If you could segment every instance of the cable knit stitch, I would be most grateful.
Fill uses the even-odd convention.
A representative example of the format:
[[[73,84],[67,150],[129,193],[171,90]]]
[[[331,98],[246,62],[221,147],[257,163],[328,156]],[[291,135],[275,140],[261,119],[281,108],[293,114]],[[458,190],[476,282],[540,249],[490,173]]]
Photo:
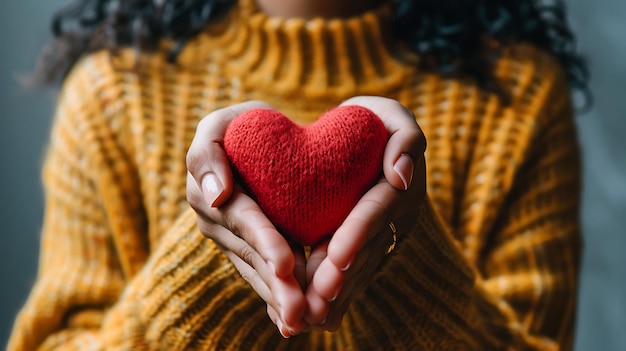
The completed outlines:
[[[508,107],[467,80],[447,78],[419,71],[416,59],[389,40],[389,11],[386,7],[346,20],[287,20],[266,17],[250,1],[241,1],[225,20],[208,28],[186,47],[177,65],[168,65],[163,55],[143,55],[139,71],[127,70],[136,63],[132,50],[122,50],[117,57],[103,51],[83,58],[66,80],[60,98],[43,173],[46,201],[39,273],[29,299],[15,322],[8,350],[294,350],[525,350],[571,350],[581,241],[578,223],[580,170],[578,148],[565,75],[552,57],[528,45],[513,45],[497,63],[494,71],[504,86],[514,94]],[[248,99],[262,99],[302,124],[310,122],[348,97],[369,94],[395,98],[414,112],[428,139],[427,161],[428,193],[415,228],[401,233],[399,245],[367,290],[352,303],[338,333],[311,332],[283,340],[267,316],[264,304],[215,245],[197,231],[195,214],[185,201],[185,155],[199,119],[213,110]]]

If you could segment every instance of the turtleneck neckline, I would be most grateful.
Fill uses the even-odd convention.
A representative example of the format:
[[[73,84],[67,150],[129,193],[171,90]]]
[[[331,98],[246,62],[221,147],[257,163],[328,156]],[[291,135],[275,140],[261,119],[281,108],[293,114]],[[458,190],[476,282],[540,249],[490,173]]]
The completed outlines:
[[[210,66],[215,70],[227,71],[230,79],[239,79],[241,84],[265,90],[269,94],[287,97],[302,96],[311,99],[331,97],[343,99],[356,95],[380,94],[398,87],[406,76],[406,69],[414,69],[414,64],[408,65],[398,60],[390,33],[392,13],[391,3],[386,3],[374,9],[349,18],[319,18],[309,19],[272,17],[261,11],[254,0],[241,0],[224,20],[208,27],[196,42],[190,45],[200,48],[209,55]]]

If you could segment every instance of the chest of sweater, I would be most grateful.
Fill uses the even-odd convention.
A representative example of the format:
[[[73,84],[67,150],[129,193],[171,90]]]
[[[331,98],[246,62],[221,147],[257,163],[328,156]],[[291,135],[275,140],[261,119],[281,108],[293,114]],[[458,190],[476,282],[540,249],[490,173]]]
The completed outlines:
[[[424,78],[411,87],[401,90],[400,94],[388,96],[397,99],[414,112],[428,140],[427,161],[427,174],[429,195],[444,219],[451,227],[464,229],[457,232],[466,234],[470,244],[478,241],[477,236],[484,231],[485,220],[489,217],[486,204],[503,191],[504,181],[501,177],[502,173],[500,158],[505,158],[512,163],[510,148],[516,145],[506,145],[507,137],[499,139],[486,134],[485,129],[495,130],[504,135],[519,127],[512,115],[508,119],[498,114],[498,109],[488,112],[489,101],[479,101],[480,94],[474,89],[453,81],[430,81]],[[137,108],[126,112],[131,126],[133,146],[132,151],[140,181],[151,246],[155,244],[181,212],[188,207],[185,194],[186,180],[185,155],[195,133],[195,129],[200,119],[215,109],[239,102],[228,98],[202,99],[194,100],[194,96],[220,96],[199,85],[182,88],[177,86],[163,87],[164,91],[185,91],[184,95],[179,94],[163,101],[172,101],[172,104],[160,104],[148,93],[142,91],[140,102],[134,104]],[[312,107],[303,102],[295,103],[278,99],[264,99],[289,116],[302,116],[302,111],[318,116],[325,110]],[[465,95],[469,102],[460,98],[441,101],[439,94]],[[148,84],[137,88],[141,90],[151,88]],[[468,248],[468,252],[475,252],[476,248]],[[221,89],[229,90],[228,84]],[[325,101],[330,104],[339,102]]]
[[[161,59],[152,59],[139,74],[120,71],[115,72],[116,88],[111,99],[117,101],[108,119],[136,170],[140,185],[139,195],[143,202],[150,246],[154,245],[181,212],[188,207],[185,194],[186,180],[185,156],[199,121],[210,112],[243,101],[256,99],[265,101],[300,124],[311,123],[324,112],[352,96],[363,94],[363,89],[353,84],[342,85],[318,95],[296,86],[276,86],[269,81],[228,68],[232,63],[217,60],[211,64],[201,60],[193,64],[169,65]],[[507,190],[523,156],[535,121],[527,117],[526,105],[504,107],[495,96],[482,91],[469,81],[444,78],[407,69],[393,84],[379,86],[378,95],[396,99],[413,112],[428,141],[426,156],[428,192],[444,221],[453,229],[469,257],[474,257],[482,245],[483,239],[495,219],[497,208]],[[525,86],[521,86],[518,93],[523,96]]]

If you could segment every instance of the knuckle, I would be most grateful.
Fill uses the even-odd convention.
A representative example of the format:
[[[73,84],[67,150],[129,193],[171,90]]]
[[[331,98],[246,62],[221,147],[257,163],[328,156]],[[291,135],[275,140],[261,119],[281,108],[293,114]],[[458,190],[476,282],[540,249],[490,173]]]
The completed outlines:
[[[366,206],[372,208],[375,213],[383,213],[388,205],[387,206],[387,201],[385,201],[385,199],[374,197],[367,197],[369,198],[364,198],[361,200],[363,204],[363,206]],[[373,219],[371,218],[361,218],[365,221],[370,221]]]
[[[242,278],[251,285],[255,285],[254,284],[256,278],[256,274],[253,270],[249,270],[245,269],[247,270],[239,270],[239,273]]]
[[[187,186],[188,191],[186,193],[187,204],[197,213],[195,214],[205,217],[209,217],[211,214],[211,208],[207,204],[202,193],[201,193],[197,187],[191,186]]]
[[[186,155],[186,164],[187,168],[194,176],[204,163],[205,157],[203,157],[206,152],[206,145],[202,142],[209,140],[204,140],[208,135],[212,127],[213,120],[215,119],[216,112],[213,112],[205,117],[197,124],[195,135],[189,148]]]
[[[206,220],[201,216],[198,216],[198,228],[204,237],[215,240],[217,237],[218,228],[211,222]]]
[[[414,153],[420,154],[425,152],[427,144],[426,138],[423,132],[416,125],[416,128],[411,128],[406,131],[407,134],[405,134],[410,143],[411,153],[416,152]],[[418,155],[413,155],[416,156]]]
[[[195,212],[200,212],[202,208],[200,203],[201,203],[196,195],[188,192],[187,195],[187,202],[190,206]]]
[[[188,201],[189,205],[195,213],[199,221],[209,221],[212,223],[216,223],[219,221],[216,221],[214,217],[211,213],[206,207],[203,202],[199,201]]]
[[[200,154],[196,147],[192,142],[192,146],[189,149],[186,155],[186,166],[188,170],[191,174],[195,174],[199,168],[201,161],[202,157],[200,157]]]
[[[394,107],[404,111],[408,113],[409,113],[408,109],[402,104],[398,101],[393,99],[387,98],[387,101]]]
[[[188,184],[187,187],[186,195],[186,199],[189,205],[195,210],[201,205],[203,201],[203,197],[200,191],[197,190],[197,187],[191,186],[193,185]]]
[[[196,128],[196,135],[197,135],[205,131],[209,128],[211,120],[216,113],[216,111],[215,111],[208,114],[200,120]]]
[[[226,228],[236,235],[240,237],[241,237],[237,218],[232,212],[233,211],[225,211],[222,216],[223,222],[224,227]]]
[[[239,254],[240,258],[250,266],[253,267],[253,263],[255,256],[255,252],[250,246],[246,245],[241,250]]]
[[[257,215],[254,209],[253,209],[247,204],[241,205],[240,203],[237,208],[232,208],[224,213],[223,219],[224,221],[224,226],[228,228],[229,230],[242,239],[250,246],[254,247],[258,244],[257,233],[265,229],[264,227],[255,227],[254,230],[247,226],[246,219],[251,218]]]
[[[416,116],[414,112],[414,111],[403,105],[402,106],[410,120],[414,122],[416,121]]]

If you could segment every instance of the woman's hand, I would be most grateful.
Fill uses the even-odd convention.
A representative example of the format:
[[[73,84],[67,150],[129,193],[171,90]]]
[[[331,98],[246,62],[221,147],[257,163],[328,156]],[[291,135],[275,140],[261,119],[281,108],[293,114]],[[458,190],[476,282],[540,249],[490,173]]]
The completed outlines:
[[[227,126],[234,117],[248,109],[257,108],[270,108],[266,104],[254,101],[239,104],[213,112],[203,119],[199,125],[187,155],[188,176],[187,181],[187,200],[197,213],[199,229],[207,237],[213,239],[231,261],[243,277],[267,304],[267,312],[283,336],[291,336],[306,328],[303,317],[305,312],[306,304],[302,286],[306,285],[304,254],[301,248],[292,248],[286,240],[266,217],[258,205],[237,186],[233,184],[232,173],[229,162],[222,148],[223,139]]]
[[[328,242],[313,248],[306,267],[308,285],[306,293],[307,306],[306,319],[312,328],[334,331],[339,329],[343,317],[353,299],[369,285],[385,256],[387,249],[393,242],[393,233],[388,223],[394,222],[400,237],[403,232],[410,232],[416,224],[418,208],[425,195],[425,162],[423,156],[426,146],[426,141],[411,112],[394,100],[378,97],[357,97],[346,101],[341,105],[360,105],[371,110],[381,118],[391,135],[384,152],[383,168],[384,177],[364,195]]]
[[[305,262],[302,248],[289,245],[263,213],[255,202],[233,184],[231,167],[222,147],[223,138],[229,122],[237,115],[249,109],[272,107],[260,102],[241,103],[212,113],[201,122],[188,154],[188,200],[198,214],[200,230],[219,245],[244,277],[267,303],[269,316],[285,336],[298,334],[312,323],[315,328],[337,330],[344,314],[355,295],[367,287],[393,238],[387,224],[392,220],[403,230],[409,230],[415,222],[415,213],[425,191],[424,160],[425,140],[411,113],[394,100],[377,97],[358,97],[346,101],[341,105],[359,105],[370,109],[382,119],[391,136],[384,153],[384,178],[365,194],[329,242],[319,245],[312,250],[309,260]],[[307,287],[306,298],[301,290]]]

